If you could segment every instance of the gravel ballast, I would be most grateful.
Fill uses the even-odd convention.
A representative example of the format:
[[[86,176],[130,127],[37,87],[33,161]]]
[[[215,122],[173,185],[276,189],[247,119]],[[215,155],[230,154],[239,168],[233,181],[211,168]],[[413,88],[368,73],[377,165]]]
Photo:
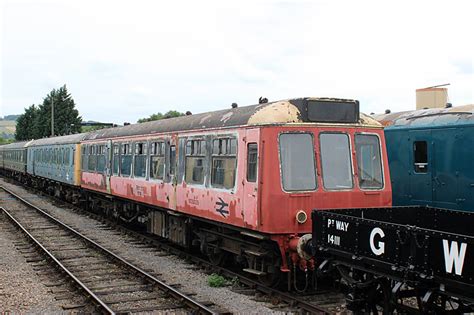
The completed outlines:
[[[230,287],[213,288],[208,285],[208,275],[194,266],[187,263],[179,258],[154,249],[146,248],[140,248],[140,245],[134,244],[137,240],[133,238],[115,230],[105,229],[103,224],[93,219],[76,213],[64,206],[55,206],[48,198],[35,197],[31,199],[32,194],[21,187],[6,182],[0,178],[0,184],[24,197],[70,226],[77,229],[107,248],[140,267],[155,274],[160,274],[159,278],[169,284],[177,284],[180,291],[194,293],[194,298],[199,301],[211,301],[220,309],[237,314],[275,314],[275,311],[267,307],[265,302],[254,301],[251,297],[231,291]],[[30,291],[30,285],[17,290],[23,292]],[[5,273],[0,272],[0,283]],[[13,245],[10,250],[15,250]],[[2,297],[0,290],[0,302]],[[42,305],[46,307],[47,303]],[[38,285],[38,280],[35,285]]]
[[[0,214],[0,313],[57,313],[62,311],[61,305],[54,299],[54,295],[43,285],[41,280],[33,268],[32,264],[26,262],[26,258],[16,249],[15,244],[24,240],[23,236],[19,236],[17,230],[12,227],[5,215]],[[4,206],[1,200],[0,206]]]

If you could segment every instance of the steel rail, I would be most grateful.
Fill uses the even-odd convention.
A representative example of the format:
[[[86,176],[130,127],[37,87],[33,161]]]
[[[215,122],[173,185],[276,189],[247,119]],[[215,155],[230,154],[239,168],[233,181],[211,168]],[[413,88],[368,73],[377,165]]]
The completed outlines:
[[[199,302],[182,293],[141,269],[133,265],[84,235],[60,221],[12,191],[0,185],[0,188],[13,196],[23,203],[32,208],[55,223],[79,237],[124,265],[146,279],[153,284],[157,285],[162,291],[164,291],[183,303],[190,308],[203,314],[217,314],[216,312]],[[4,209],[2,208],[3,211],[21,227],[23,231],[29,235],[35,242],[38,245],[63,269],[89,294],[99,303],[99,305],[112,314],[115,313],[111,310],[81,282],[48,251],[17,221]]]
[[[57,266],[65,272],[66,272],[69,277],[74,280],[75,283],[79,285],[81,289],[85,291],[93,300],[97,304],[105,311],[109,314],[114,314],[116,313],[112,310],[98,297],[86,286],[65,267],[61,262],[40,243],[25,227],[10,214],[7,210],[2,207],[0,208],[16,226],[20,228],[23,233],[27,235],[29,239],[33,241],[35,245],[41,249],[48,257],[54,261]]]

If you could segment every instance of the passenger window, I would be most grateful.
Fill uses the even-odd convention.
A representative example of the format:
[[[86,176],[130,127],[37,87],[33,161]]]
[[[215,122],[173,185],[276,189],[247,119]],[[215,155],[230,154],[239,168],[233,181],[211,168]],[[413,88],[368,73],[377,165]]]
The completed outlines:
[[[170,175],[174,175],[175,174],[176,164],[176,147],[175,145],[171,145],[170,148],[170,167],[169,166],[170,171]]]
[[[127,176],[127,177],[131,175],[131,171],[132,157],[130,145],[129,143],[122,143],[121,146],[121,163],[120,161],[121,166],[120,170],[121,176]]]
[[[150,152],[150,178],[155,179],[163,179],[164,175],[165,161],[165,143],[160,141],[161,142],[155,142],[151,143]]]
[[[106,158],[105,153],[105,145],[98,145],[97,148],[97,172],[102,173],[105,171]]]
[[[113,147],[113,175],[119,175],[120,149],[120,148],[119,144],[114,144]]]
[[[145,143],[135,143],[134,146],[135,146],[134,167],[134,176],[137,177],[146,177],[146,170],[147,148],[147,144]]]
[[[416,173],[427,173],[428,171],[428,151],[427,142],[425,141],[415,141],[413,145],[414,157],[414,169]]]
[[[220,139],[215,139],[213,142],[212,163],[211,180],[211,186],[219,188],[232,189],[235,184],[236,156],[237,150],[237,140],[234,138],[222,138]]]
[[[82,145],[81,149],[82,153],[82,158],[81,162],[82,166],[82,171],[87,171],[87,155],[88,145]]]
[[[351,160],[349,142],[349,138],[347,134],[337,133],[321,133],[320,137],[321,159],[323,183],[326,189],[336,190],[353,188],[353,184]]]
[[[96,152],[96,145],[91,145],[89,146],[88,163],[88,171],[91,172],[95,172],[96,168],[96,163],[97,159]]]
[[[186,166],[185,175],[185,179],[187,183],[198,184],[204,184],[204,167],[206,155],[206,144],[204,140],[189,140],[186,144],[186,160],[185,164]]]
[[[258,154],[257,143],[249,143],[247,147],[247,181],[250,182],[256,182],[257,176],[257,164]]]
[[[380,148],[379,138],[375,135],[356,134],[355,138],[355,142],[357,158],[359,185],[360,189],[379,189],[383,188],[383,181]]]
[[[312,134],[308,133],[285,133],[280,135],[279,140],[280,151],[281,171],[283,189],[286,191],[308,191],[317,189],[315,164],[314,143]]]

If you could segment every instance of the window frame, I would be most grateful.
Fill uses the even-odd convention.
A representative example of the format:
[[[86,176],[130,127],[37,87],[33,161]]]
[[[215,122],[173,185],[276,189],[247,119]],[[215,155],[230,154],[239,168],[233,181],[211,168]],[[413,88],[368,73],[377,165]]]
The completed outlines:
[[[189,137],[185,140],[184,165],[185,163],[184,172],[184,178],[187,184],[197,186],[206,186],[206,178],[208,174],[206,167],[208,160],[209,155],[207,151],[208,150],[207,146],[207,142],[205,138],[201,136],[194,137]],[[198,159],[202,159],[202,182],[192,181],[187,181],[187,174],[188,158]],[[195,148],[193,144],[197,142],[199,143],[197,147],[197,153],[194,152]],[[191,178],[193,177],[195,166],[193,166],[192,171]],[[190,143],[190,152],[188,152],[188,143]],[[202,152],[204,148],[204,153]]]
[[[238,145],[239,140],[237,134],[222,134],[211,138],[211,143],[209,157],[210,155],[210,160],[209,169],[208,173],[210,177],[209,180],[209,188],[216,189],[226,191],[233,191],[237,188],[238,172]],[[219,157],[222,159],[234,159],[234,179],[232,187],[228,188],[223,185],[217,184],[213,184],[214,173],[214,159]],[[226,151],[224,155],[220,152],[217,154],[214,153],[214,145],[215,141],[225,140],[223,139],[229,139],[229,148],[226,147]],[[235,154],[229,153],[227,151],[231,152],[232,144],[231,140],[235,140]]]
[[[383,154],[383,150],[382,143],[380,135],[376,133],[364,132],[358,132],[354,133],[354,145],[356,149],[356,160],[357,166],[358,168],[358,162],[357,149],[355,140],[357,135],[364,135],[375,136],[378,138],[379,148],[380,158],[381,168],[382,184],[381,188],[361,188],[360,186],[359,177],[360,175],[357,168],[357,184],[357,185],[360,190],[365,191],[373,191],[384,190],[385,188],[385,174]]]
[[[258,181],[258,168],[259,156],[258,143],[256,142],[248,142],[246,147],[247,149],[246,155],[247,159],[246,168],[246,181],[250,183],[257,183]],[[249,180],[249,176],[250,172],[249,173],[250,165],[249,159],[250,155],[250,145],[255,146],[256,159],[255,157],[255,169],[254,180]]]
[[[133,156],[132,161],[133,168],[131,173],[133,174],[133,178],[145,179],[147,178],[148,166],[148,144],[147,140],[143,139],[144,140],[138,140],[133,142],[132,147],[132,152]],[[137,175],[136,174],[136,158],[137,156],[142,157],[144,156],[144,168],[145,168],[143,176]],[[139,145],[142,145],[142,153],[138,155],[137,150]]]
[[[413,143],[412,147],[413,167],[413,172],[418,175],[422,175],[430,173],[429,172],[428,168],[429,164],[429,142],[426,140],[414,140]],[[417,163],[416,160],[416,155],[415,144],[418,143],[422,143],[420,142],[424,142],[426,146],[426,163]],[[423,172],[417,171],[417,167],[418,167],[423,164],[424,170]]]
[[[313,192],[319,190],[319,185],[318,180],[319,177],[317,165],[316,151],[315,136],[313,131],[286,131],[278,133],[278,144],[277,142],[278,150],[279,167],[280,175],[280,184],[282,191],[289,194],[294,193],[299,194],[297,193]],[[285,189],[283,181],[282,157],[281,152],[281,136],[288,134],[307,134],[311,136],[312,140],[313,154],[312,153],[313,159],[315,179],[315,189],[297,190],[289,190]]]
[[[354,160],[353,151],[352,135],[350,133],[341,131],[323,131],[318,133],[318,140],[319,152],[321,167],[321,174],[322,188],[326,191],[351,191],[356,187],[355,182]],[[350,162],[349,160],[351,174],[351,178],[352,186],[349,188],[339,188],[341,189],[333,188],[326,188],[324,182],[324,175],[323,156],[321,142],[321,135],[325,134],[339,134],[347,136],[349,147],[349,156]]]
[[[131,178],[133,173],[133,168],[132,170],[133,164],[133,146],[131,141],[123,141],[125,142],[120,142],[120,177],[129,178]],[[127,175],[123,175],[122,168],[123,166],[122,159],[127,156],[129,156],[131,157],[130,164],[130,173]],[[124,149],[124,145],[128,145],[129,151],[129,153],[127,154],[123,153],[125,148]]]
[[[149,140],[148,158],[147,158],[149,165],[147,173],[147,178],[152,181],[157,181],[164,182],[167,176],[166,174],[167,170],[167,155],[166,144],[167,140],[162,138],[157,138]],[[164,162],[163,165],[163,172],[161,178],[154,177],[151,172],[152,172],[152,157],[157,157],[162,158]],[[160,154],[155,153],[159,147]],[[156,143],[156,148],[154,147]]]

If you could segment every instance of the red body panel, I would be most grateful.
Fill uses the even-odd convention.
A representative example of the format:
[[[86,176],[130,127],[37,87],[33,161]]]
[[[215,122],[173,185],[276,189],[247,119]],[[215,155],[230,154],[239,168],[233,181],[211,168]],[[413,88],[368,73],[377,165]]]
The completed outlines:
[[[159,180],[148,180],[144,178],[123,177],[111,176],[110,181],[110,190],[113,195],[160,207],[174,210],[198,217],[216,221],[243,228],[271,234],[298,234],[311,232],[311,223],[309,219],[303,224],[298,224],[295,218],[299,210],[305,211],[308,217],[313,209],[321,209],[359,207],[379,207],[391,205],[391,186],[383,130],[377,129],[339,127],[291,126],[286,125],[254,128],[225,129],[222,134],[234,134],[238,140],[236,179],[234,190],[217,189],[200,185],[193,185],[173,180],[166,182]],[[289,131],[310,132],[314,134],[318,186],[314,192],[283,192],[280,176],[280,163],[278,143],[279,133]],[[321,166],[318,136],[320,131],[337,131],[350,134],[354,177],[354,188],[346,191],[326,191],[323,187],[321,176]],[[364,132],[377,134],[381,141],[381,149],[384,177],[384,189],[363,191],[359,189],[354,140],[354,132]],[[258,176],[257,183],[249,183],[246,178],[247,170],[247,146],[248,142],[258,142]],[[107,193],[106,174],[82,172],[82,188]],[[179,133],[179,137],[202,135],[219,135],[216,131]],[[135,137],[129,140],[157,139],[161,136]],[[171,137],[177,143],[177,134],[162,136]],[[177,150],[177,157],[181,153]]]

